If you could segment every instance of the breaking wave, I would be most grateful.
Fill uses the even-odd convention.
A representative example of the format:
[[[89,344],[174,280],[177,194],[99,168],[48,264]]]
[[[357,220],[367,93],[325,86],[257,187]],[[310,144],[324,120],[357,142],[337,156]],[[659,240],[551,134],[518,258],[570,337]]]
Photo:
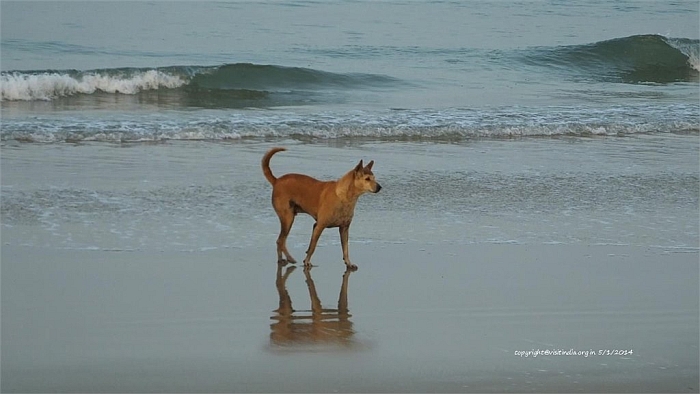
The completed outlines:
[[[548,67],[579,80],[631,83],[635,84],[648,83],[698,82],[700,69],[700,41],[682,38],[669,38],[658,35],[638,35],[623,38],[619,38],[583,45],[537,48],[524,51],[523,60],[529,64]]]
[[[151,90],[163,88],[171,89],[180,87],[186,84],[186,80],[177,75],[173,75],[157,70],[113,70],[109,71],[92,71],[88,72],[66,71],[53,71],[24,73],[20,72],[3,73],[0,79],[1,100],[15,101],[52,100],[57,98],[81,94],[93,94],[97,92],[129,94],[135,94],[145,90]]]
[[[222,106],[230,106],[232,100],[255,100],[266,99],[277,94],[289,94],[295,91],[314,91],[328,89],[350,89],[370,86],[382,86],[394,83],[395,79],[386,76],[366,74],[339,74],[305,68],[237,63],[211,67],[197,66],[180,66],[152,69],[125,68],[84,71],[69,70],[59,71],[25,71],[3,72],[0,76],[0,96],[3,101],[45,101],[80,95],[105,94],[120,94],[133,95],[163,90],[184,104],[196,106],[202,100],[222,100]]]

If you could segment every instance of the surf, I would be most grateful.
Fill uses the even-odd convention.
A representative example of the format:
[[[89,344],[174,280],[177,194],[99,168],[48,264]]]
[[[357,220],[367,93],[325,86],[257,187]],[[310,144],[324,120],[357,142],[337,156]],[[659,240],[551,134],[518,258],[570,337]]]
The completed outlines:
[[[361,141],[463,142],[467,141],[527,138],[592,137],[609,137],[657,134],[697,135],[700,131],[697,121],[698,105],[610,106],[605,108],[581,107],[550,107],[545,109],[516,107],[477,110],[473,109],[357,111],[300,114],[283,110],[216,111],[204,116],[197,111],[169,111],[135,119],[102,116],[94,117],[86,113],[66,117],[59,113],[45,114],[32,123],[19,119],[5,118],[0,133],[0,141],[33,142],[37,143],[90,142],[131,143],[173,141],[214,141],[283,139],[302,142],[338,140]]]
[[[204,99],[203,95],[210,95],[208,99],[216,101],[217,97],[225,101],[265,99],[275,94],[287,94],[297,92],[308,92],[338,89],[353,89],[389,86],[399,80],[387,76],[357,73],[335,73],[306,68],[246,63],[236,63],[217,66],[176,66],[160,68],[122,68],[80,71],[74,70],[44,71],[18,71],[4,72],[0,74],[0,98],[4,101],[49,101],[77,95],[110,94],[135,95],[145,92],[160,90],[178,90],[184,102],[196,102]]]
[[[153,90],[164,88],[171,89],[183,86],[188,82],[179,76],[152,69],[150,70],[136,70],[130,71],[124,70],[79,72],[75,71],[17,72],[3,73],[0,77],[0,96],[3,101],[31,101],[40,100],[47,101],[79,94],[87,95],[99,92],[114,94],[136,94],[142,91]]]
[[[536,47],[522,52],[522,60],[527,64],[545,67],[578,81],[610,82],[638,84],[661,84],[695,82],[699,80],[700,63],[698,56],[700,41],[682,38],[669,38],[659,35],[636,35],[627,37],[612,39],[589,44],[552,47]]]

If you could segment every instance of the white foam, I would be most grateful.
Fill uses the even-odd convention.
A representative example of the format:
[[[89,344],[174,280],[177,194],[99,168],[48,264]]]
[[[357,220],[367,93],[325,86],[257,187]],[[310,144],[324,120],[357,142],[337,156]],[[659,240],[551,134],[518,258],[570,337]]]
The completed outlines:
[[[667,43],[680,51],[688,57],[688,64],[695,70],[700,72],[700,45],[696,41],[694,42],[690,40],[669,38],[666,38]]]
[[[105,75],[97,73],[90,73],[78,76],[74,76],[64,73],[49,73],[35,74],[13,73],[0,75],[0,99],[10,101],[52,100],[61,97],[77,94],[90,94],[100,91],[110,93],[133,94],[146,90],[153,90],[161,88],[175,88],[185,85],[187,81],[178,76],[168,74],[155,69],[136,73],[127,77]]]
[[[691,66],[694,69],[699,72],[700,72],[700,56],[698,52],[697,47],[695,51],[688,54],[689,58],[688,57],[688,62]]]

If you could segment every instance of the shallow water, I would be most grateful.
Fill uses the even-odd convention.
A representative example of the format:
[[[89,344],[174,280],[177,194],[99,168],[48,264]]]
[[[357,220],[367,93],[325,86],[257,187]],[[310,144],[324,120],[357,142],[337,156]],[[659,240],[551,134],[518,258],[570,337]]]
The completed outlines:
[[[375,160],[378,179],[384,188],[380,194],[364,196],[360,201],[352,232],[354,243],[387,243],[423,241],[461,245],[476,243],[651,245],[664,248],[698,248],[698,137],[655,135],[630,138],[580,138],[485,141],[463,144],[352,142],[339,146],[290,144],[287,152],[278,153],[272,160],[273,173],[301,172],[323,179],[336,179],[362,159]],[[8,236],[19,235],[12,243],[69,249],[190,251],[267,245],[276,236],[278,223],[269,201],[270,187],[262,176],[258,161],[271,144],[247,143],[177,143],[150,145],[6,145],[3,149],[2,220]],[[307,242],[312,218],[301,215],[289,241],[300,250]],[[335,232],[322,238],[322,243],[337,242]],[[88,232],[96,223],[110,224]]]

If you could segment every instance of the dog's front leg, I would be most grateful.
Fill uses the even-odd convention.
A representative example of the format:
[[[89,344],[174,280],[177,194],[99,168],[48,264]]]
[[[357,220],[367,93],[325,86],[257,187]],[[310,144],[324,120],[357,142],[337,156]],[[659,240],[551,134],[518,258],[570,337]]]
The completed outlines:
[[[356,270],[357,266],[351,263],[349,257],[348,243],[349,241],[349,225],[345,226],[340,226],[339,229],[341,241],[342,250],[343,254],[343,259],[348,269],[352,270]]]
[[[304,260],[304,264],[307,268],[311,266],[311,257],[314,252],[319,238],[320,238],[321,234],[325,228],[325,226],[318,225],[318,222],[314,224],[311,238],[309,246],[306,257]]]

